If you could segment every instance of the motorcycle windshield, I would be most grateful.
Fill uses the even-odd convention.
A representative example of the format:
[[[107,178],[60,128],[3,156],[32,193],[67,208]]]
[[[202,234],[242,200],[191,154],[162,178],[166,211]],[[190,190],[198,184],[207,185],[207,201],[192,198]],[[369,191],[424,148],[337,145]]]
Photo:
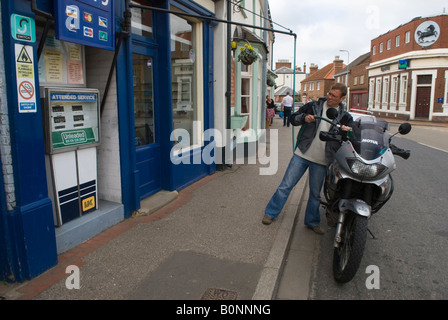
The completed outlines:
[[[372,117],[368,117],[364,118],[361,118],[355,121],[352,127],[355,136],[351,140],[356,152],[363,158],[367,160],[372,160],[377,158],[384,153],[385,150],[389,147],[387,131],[388,127],[388,123],[386,121]]]

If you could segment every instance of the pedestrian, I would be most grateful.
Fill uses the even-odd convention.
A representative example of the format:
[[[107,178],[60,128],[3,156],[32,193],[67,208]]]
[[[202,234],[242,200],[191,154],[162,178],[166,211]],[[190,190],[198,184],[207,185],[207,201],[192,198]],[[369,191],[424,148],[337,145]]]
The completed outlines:
[[[326,97],[319,98],[319,100],[307,103],[291,115],[290,120],[293,126],[301,126],[297,139],[294,152],[282,181],[270,200],[265,209],[265,214],[261,223],[268,225],[280,214],[288,198],[291,191],[302,177],[306,170],[309,169],[309,195],[305,215],[304,224],[318,234],[323,234],[324,232],[320,225],[320,195],[323,183],[325,178],[328,161],[337,149],[332,143],[319,140],[319,131],[330,131],[332,124],[315,117],[326,117],[326,110],[329,108],[338,108],[338,113],[337,120],[333,121],[340,121],[344,115],[345,122],[341,129],[348,131],[353,120],[350,114],[346,112],[343,102],[347,93],[347,88],[344,84],[336,83],[330,89]]]
[[[275,116],[275,106],[274,102],[268,94],[266,97],[266,128],[270,126],[272,123],[273,119]]]
[[[283,107],[283,126],[287,125],[288,128],[290,125],[290,120],[291,112],[293,104],[293,98],[291,97],[289,92],[286,92],[286,95],[282,100],[281,106]]]

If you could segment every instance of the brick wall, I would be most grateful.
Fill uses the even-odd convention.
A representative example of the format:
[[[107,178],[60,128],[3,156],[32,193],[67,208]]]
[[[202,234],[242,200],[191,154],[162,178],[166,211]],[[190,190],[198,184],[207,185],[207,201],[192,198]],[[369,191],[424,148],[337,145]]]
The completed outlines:
[[[348,86],[352,90],[368,90],[369,85],[369,81],[368,74],[366,67],[370,64],[370,60],[369,58],[364,61],[358,65],[355,66],[350,69],[350,74],[348,78]],[[364,83],[361,83],[361,76],[364,76]],[[356,76],[357,78],[357,84],[354,83],[354,80]]]
[[[13,210],[15,206],[15,190],[13,169],[12,160],[10,137],[9,118],[6,91],[5,64],[3,50],[0,50],[0,151],[4,186],[6,198],[7,211]],[[2,25],[2,16],[0,13],[0,46],[3,48]],[[0,5],[0,11],[1,13],[1,3]]]

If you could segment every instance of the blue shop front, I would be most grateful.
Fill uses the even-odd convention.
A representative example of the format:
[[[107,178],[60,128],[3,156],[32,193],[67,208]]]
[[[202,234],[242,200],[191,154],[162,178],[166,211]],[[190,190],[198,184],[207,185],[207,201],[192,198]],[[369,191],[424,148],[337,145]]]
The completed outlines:
[[[124,219],[140,208],[140,201],[163,190],[174,191],[179,190],[202,178],[215,172],[214,143],[204,138],[204,132],[213,127],[213,23],[199,16],[213,17],[213,1],[201,1],[202,5],[190,0],[173,1],[49,0],[1,0],[0,41],[4,50],[0,54],[0,146],[3,174],[0,180],[0,280],[19,282],[33,278],[57,264],[58,256]]]

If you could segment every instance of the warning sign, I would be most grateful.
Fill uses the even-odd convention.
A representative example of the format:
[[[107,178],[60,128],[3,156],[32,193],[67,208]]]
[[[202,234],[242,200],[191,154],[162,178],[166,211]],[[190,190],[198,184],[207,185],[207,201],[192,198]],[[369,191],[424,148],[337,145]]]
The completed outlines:
[[[19,94],[23,99],[28,100],[34,97],[34,86],[28,81],[24,81],[19,84],[19,88],[18,90]]]
[[[25,46],[23,46],[18,56],[17,61],[18,62],[32,64],[32,60],[30,56],[25,48]]]
[[[16,69],[17,83],[18,103],[19,111],[20,113],[33,112],[37,112],[36,98],[35,91],[36,93],[35,84],[34,68],[33,57],[33,50],[32,46],[30,46],[19,44],[15,44],[15,53]]]

